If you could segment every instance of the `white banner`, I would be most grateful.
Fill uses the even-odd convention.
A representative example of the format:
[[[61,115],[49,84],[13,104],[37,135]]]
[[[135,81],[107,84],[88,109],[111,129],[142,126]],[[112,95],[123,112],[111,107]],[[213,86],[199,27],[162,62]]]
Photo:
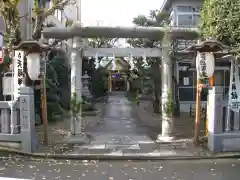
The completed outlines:
[[[24,73],[24,51],[15,51],[14,64],[13,63],[14,77],[14,98],[16,99],[19,95],[19,88],[22,83],[23,83]]]
[[[240,89],[239,72],[238,61],[232,58],[231,63],[230,77],[229,92],[228,105],[231,109],[231,110],[235,112],[239,112],[240,108],[240,93],[239,95]]]

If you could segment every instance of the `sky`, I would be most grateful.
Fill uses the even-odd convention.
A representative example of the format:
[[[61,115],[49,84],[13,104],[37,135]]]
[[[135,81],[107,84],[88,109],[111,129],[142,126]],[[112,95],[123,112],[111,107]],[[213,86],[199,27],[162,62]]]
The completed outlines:
[[[140,14],[144,15],[148,15],[150,10],[155,9],[160,9],[163,0],[82,0],[81,5],[82,7],[81,12],[82,12],[81,16],[81,20],[84,26],[93,25],[116,26],[132,26],[132,19]]]

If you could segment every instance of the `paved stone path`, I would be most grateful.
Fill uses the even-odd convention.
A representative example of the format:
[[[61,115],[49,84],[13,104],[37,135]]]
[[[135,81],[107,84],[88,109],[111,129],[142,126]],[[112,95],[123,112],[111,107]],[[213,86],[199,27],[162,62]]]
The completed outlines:
[[[95,142],[99,142],[108,143],[113,144],[111,143],[134,144],[136,141],[153,142],[152,138],[156,138],[158,132],[155,132],[151,129],[147,127],[135,118],[133,114],[133,108],[131,102],[128,101],[124,93],[116,92],[110,95],[107,103],[104,110],[103,120],[101,124],[90,131],[96,136]]]
[[[147,127],[135,118],[133,114],[133,109],[131,103],[126,98],[124,93],[120,92],[115,92],[110,95],[107,103],[104,110],[102,122],[97,126],[90,130],[94,137],[93,143],[115,144],[128,144],[130,145],[140,141],[150,143],[148,142],[153,142],[153,138],[157,137],[157,133]]]
[[[86,145],[76,145],[74,149],[70,154],[78,154],[82,153],[97,154],[103,154],[122,155],[126,154],[129,155],[139,153],[137,154],[161,155],[167,155],[165,156],[174,155],[178,156],[181,155],[189,155],[189,152],[185,152],[187,145],[183,143],[172,145],[162,145],[155,142],[158,133],[152,129],[146,126],[139,120],[134,117],[133,108],[131,104],[127,99],[124,93],[115,92],[110,95],[107,103],[105,109],[103,117],[101,123],[90,130],[90,133],[93,137],[91,143]],[[194,155],[191,152],[190,155]]]

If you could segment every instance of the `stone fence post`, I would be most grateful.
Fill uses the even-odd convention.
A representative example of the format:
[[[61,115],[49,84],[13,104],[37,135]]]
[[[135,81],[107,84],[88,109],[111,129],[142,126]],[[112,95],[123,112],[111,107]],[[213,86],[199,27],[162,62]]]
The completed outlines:
[[[219,134],[223,133],[223,120],[222,122],[223,114],[223,93],[222,88],[218,88],[214,87],[209,90],[208,99],[207,118],[208,122],[207,127],[208,125],[208,147],[210,151],[215,152],[219,152],[222,147],[221,142],[218,136]]]
[[[34,91],[32,87],[21,87],[20,90],[20,102],[19,100],[20,116],[21,133],[22,139],[22,150],[25,152],[34,152],[36,149],[37,145],[36,138],[35,119],[34,97]]]

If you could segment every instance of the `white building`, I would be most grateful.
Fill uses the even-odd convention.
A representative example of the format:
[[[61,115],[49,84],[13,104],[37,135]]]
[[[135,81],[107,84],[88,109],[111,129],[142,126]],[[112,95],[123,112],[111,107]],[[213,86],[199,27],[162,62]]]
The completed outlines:
[[[165,11],[169,12],[169,16],[170,24],[171,26],[184,27],[197,27],[199,23],[200,17],[200,10],[204,0],[164,0],[163,4],[161,8],[161,11]]]
[[[200,10],[203,4],[204,0],[164,0],[164,1],[160,9],[162,11],[170,12],[169,13],[170,26],[181,27],[198,27],[200,20]],[[185,112],[189,112],[190,106],[195,106],[196,96],[196,68],[192,67],[186,72],[187,67],[191,67],[191,62],[194,61],[192,58],[188,58],[185,56],[175,55],[179,62],[176,62],[176,67],[177,71],[175,75],[178,81],[179,86],[178,93],[179,98],[180,102],[180,110]],[[223,87],[223,94],[227,94],[230,76],[229,70],[230,64],[227,62],[219,62],[217,59],[216,64],[216,68],[214,76],[215,76],[215,85]],[[193,42],[190,41],[180,40],[178,47],[179,49],[183,49]],[[204,91],[202,97],[205,104],[207,97],[207,91]]]

